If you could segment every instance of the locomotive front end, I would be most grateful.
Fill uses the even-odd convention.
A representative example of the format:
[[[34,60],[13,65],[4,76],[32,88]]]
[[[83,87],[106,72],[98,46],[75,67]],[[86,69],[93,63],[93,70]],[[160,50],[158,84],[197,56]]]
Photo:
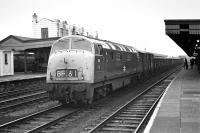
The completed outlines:
[[[48,63],[47,72],[47,83],[48,85],[47,90],[51,99],[54,100],[58,100],[65,103],[81,101],[85,102],[89,102],[91,101],[93,96],[89,94],[93,94],[92,90],[90,88],[90,84],[93,83],[94,79],[94,50],[93,46],[91,42],[85,38],[81,36],[67,36],[69,37],[64,37],[55,42],[52,47]]]

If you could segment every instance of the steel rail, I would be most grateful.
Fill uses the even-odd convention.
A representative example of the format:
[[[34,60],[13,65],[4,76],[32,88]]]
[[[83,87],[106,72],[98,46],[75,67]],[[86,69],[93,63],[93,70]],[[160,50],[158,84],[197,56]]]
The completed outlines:
[[[44,124],[37,127],[35,127],[35,128],[25,132],[26,133],[37,133],[45,129],[46,129],[51,126],[54,125],[59,122],[62,121],[62,120],[70,117],[81,110],[82,109],[78,109],[70,113],[56,119]]]
[[[63,105],[57,105],[55,106],[44,110],[28,115],[23,117],[10,122],[0,125],[0,132],[2,128],[8,127],[13,125],[17,123],[19,123],[23,121],[37,116],[50,111],[58,108],[62,106]]]
[[[46,94],[46,91],[40,91],[42,92],[32,93],[34,94],[25,95],[20,97],[16,97],[11,99],[3,100],[5,101],[0,101],[0,105],[2,105],[6,103],[11,102],[18,100],[22,100],[29,97],[33,97],[39,95]]]
[[[29,93],[37,91],[42,90],[41,88],[37,89],[39,88],[35,89],[34,90],[31,86],[31,90],[30,88],[26,89],[22,89],[10,91],[5,92],[1,93],[0,94],[0,99],[1,99],[13,96],[27,94],[25,93]],[[35,87],[37,87],[36,85]]]
[[[136,96],[121,107],[110,115],[100,123],[94,127],[94,128],[89,131],[88,132],[88,133],[92,133],[96,132],[101,129],[104,125],[114,117],[125,108],[131,103],[144,94],[159,83],[161,82],[172,74],[179,70],[180,69],[173,71],[172,71],[163,77],[155,83],[154,83],[151,85],[145,90]],[[140,127],[136,128],[136,129],[140,129],[138,128]],[[158,100],[159,99],[155,100],[158,101]],[[143,119],[142,121],[144,121]],[[163,92],[162,93],[163,95]]]
[[[36,99],[31,99],[18,103],[7,106],[3,107],[0,107],[0,112],[3,111],[13,108],[15,108],[19,106],[27,104],[38,101],[43,101],[41,100],[45,99],[43,100],[48,99],[48,96],[43,96],[45,97],[34,98]]]

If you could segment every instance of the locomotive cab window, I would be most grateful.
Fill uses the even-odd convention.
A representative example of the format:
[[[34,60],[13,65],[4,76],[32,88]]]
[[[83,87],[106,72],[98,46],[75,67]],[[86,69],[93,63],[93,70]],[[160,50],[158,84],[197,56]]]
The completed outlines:
[[[80,38],[72,38],[71,49],[79,49],[88,51],[92,52],[92,47],[90,42],[84,39]]]
[[[100,51],[100,55],[103,55],[103,49],[102,45],[98,45],[99,51]]]
[[[69,39],[61,39],[63,40],[58,40],[57,43],[56,41],[52,47],[51,54],[57,51],[69,49],[69,41],[70,43]]]
[[[99,45],[95,45],[95,54],[102,55],[103,55],[103,49],[102,45],[98,44]]]

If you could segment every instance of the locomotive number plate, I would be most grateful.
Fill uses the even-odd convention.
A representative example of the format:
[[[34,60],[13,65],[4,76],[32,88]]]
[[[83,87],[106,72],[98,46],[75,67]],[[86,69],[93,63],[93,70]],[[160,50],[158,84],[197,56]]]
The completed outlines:
[[[75,69],[64,69],[60,70],[57,70],[56,72],[56,76],[59,78],[66,78],[67,77],[68,78],[73,77],[77,77],[77,70]]]

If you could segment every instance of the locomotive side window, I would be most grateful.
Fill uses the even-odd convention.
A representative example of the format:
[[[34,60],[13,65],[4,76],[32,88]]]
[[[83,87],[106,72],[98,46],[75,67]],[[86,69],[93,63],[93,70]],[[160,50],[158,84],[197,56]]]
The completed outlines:
[[[114,53],[112,52],[110,52],[110,57],[113,61],[114,56]]]
[[[132,55],[130,54],[129,53],[126,57],[127,62],[128,61],[131,61],[132,59]]]
[[[57,51],[62,50],[69,49],[69,41],[70,43],[69,39],[64,39],[57,41],[52,47],[51,54]]]
[[[72,38],[71,49],[79,49],[89,51],[91,52],[92,51],[92,47],[90,43],[91,42],[86,41],[85,39],[79,38]]]
[[[136,54],[138,62],[140,62],[140,56],[138,52]]]
[[[122,60],[122,56],[121,53],[116,53],[116,61],[121,61]]]

